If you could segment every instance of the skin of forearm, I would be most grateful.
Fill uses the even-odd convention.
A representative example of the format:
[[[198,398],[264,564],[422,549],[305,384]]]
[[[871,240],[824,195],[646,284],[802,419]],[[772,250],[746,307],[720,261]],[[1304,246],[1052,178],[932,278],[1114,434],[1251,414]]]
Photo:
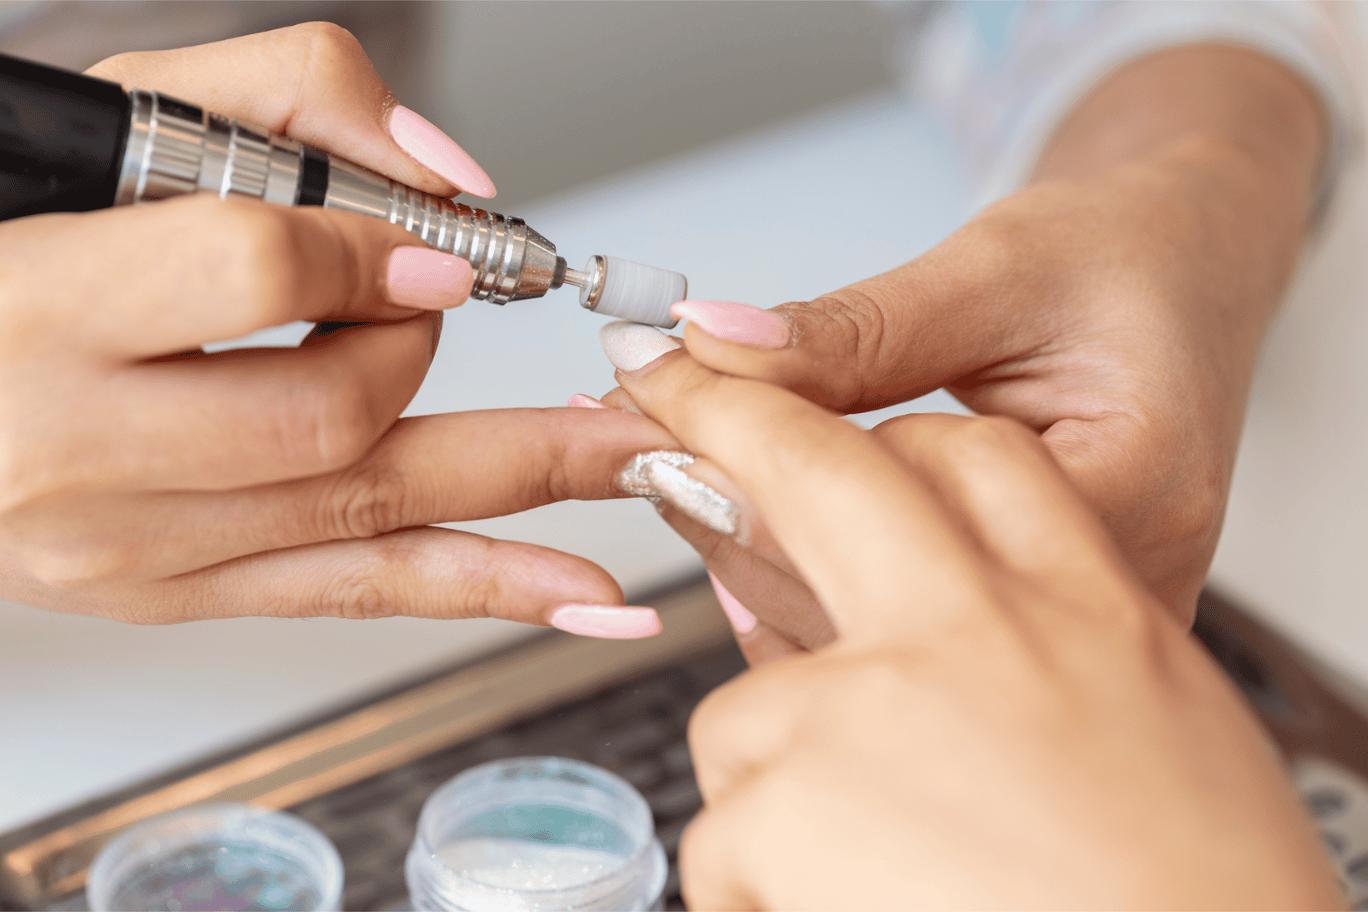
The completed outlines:
[[[1280,64],[1254,51],[1219,45],[1199,45],[1173,49],[1142,58],[1112,74],[1079,103],[1055,131],[1033,171],[1036,180],[1087,176],[1141,157],[1181,137],[1205,137],[1225,143],[1309,193],[1321,163],[1329,129],[1315,94],[1300,78]]]
[[[1328,123],[1314,94],[1300,78],[1280,64],[1253,51],[1223,45],[1196,45],[1153,54],[1124,67],[1095,88],[1064,120],[1046,146],[1033,173],[1033,181],[1097,178],[1124,166],[1152,167],[1169,178],[1201,221],[1218,229],[1206,233],[1222,242],[1212,265],[1227,264],[1242,276],[1245,325],[1251,359],[1296,264],[1305,234],[1314,189],[1328,142]]]
[[[1180,356],[1189,359],[1182,390],[1155,379],[1160,400],[1181,393],[1201,416],[1191,430],[1202,438],[1184,455],[1153,453],[1149,458],[1172,461],[1169,471],[1188,477],[1187,502],[1209,502],[1215,512],[1195,524],[1164,529],[1159,551],[1189,555],[1191,567],[1204,569],[1174,591],[1185,606],[1193,598],[1218,536],[1255,365],[1264,334],[1296,267],[1306,235],[1315,188],[1328,144],[1328,122],[1312,90],[1290,70],[1255,52],[1227,46],[1199,45],[1161,52],[1127,65],[1095,88],[1058,127],[1038,162],[1032,182],[1078,186],[1094,199],[1114,199],[1115,215],[1130,225],[1125,245],[1077,251],[1082,259],[1113,256],[1112,268],[1143,286],[1161,289],[1153,300],[1156,320],[1186,324]],[[1186,414],[1169,402],[1152,403],[1162,415]],[[1141,333],[1148,317],[1135,312]],[[1113,529],[1126,541],[1125,528]],[[1144,525],[1144,514],[1130,517]]]

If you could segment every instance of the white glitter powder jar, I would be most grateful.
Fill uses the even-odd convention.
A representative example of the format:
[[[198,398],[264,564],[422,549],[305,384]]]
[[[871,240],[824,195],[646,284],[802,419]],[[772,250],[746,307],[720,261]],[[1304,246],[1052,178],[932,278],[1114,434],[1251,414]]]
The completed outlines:
[[[630,784],[606,770],[576,760],[543,757],[499,760],[466,770],[433,793],[423,807],[404,869],[413,909],[506,912],[510,910],[658,910],[668,867],[663,850],[655,835],[650,807]]]
[[[221,803],[190,806],[134,825],[104,847],[93,862],[87,881],[87,907],[98,912],[192,912],[196,910],[339,910],[343,884],[343,868],[337,850],[322,832],[300,817],[246,804]]]

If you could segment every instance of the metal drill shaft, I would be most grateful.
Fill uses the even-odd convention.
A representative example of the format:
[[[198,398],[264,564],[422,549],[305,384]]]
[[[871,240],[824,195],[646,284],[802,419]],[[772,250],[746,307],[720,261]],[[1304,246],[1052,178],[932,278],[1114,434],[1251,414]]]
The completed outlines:
[[[499,303],[541,296],[565,282],[567,267],[552,243],[520,220],[422,193],[355,164],[246,123],[153,92],[133,89],[130,134],[115,202],[134,203],[197,191],[211,191],[222,197],[254,198],[285,205],[315,204],[381,218],[407,229],[432,247],[465,258],[475,271],[472,297]]]
[[[576,286],[582,289],[588,289],[594,284],[594,277],[588,272],[567,268],[564,274],[564,283]]]
[[[423,193],[341,159],[330,157],[330,172],[325,207],[365,213],[404,227],[434,248],[465,258],[475,271],[472,297],[501,304],[514,300],[538,297],[563,284],[567,263],[556,254],[555,246],[521,220]]]

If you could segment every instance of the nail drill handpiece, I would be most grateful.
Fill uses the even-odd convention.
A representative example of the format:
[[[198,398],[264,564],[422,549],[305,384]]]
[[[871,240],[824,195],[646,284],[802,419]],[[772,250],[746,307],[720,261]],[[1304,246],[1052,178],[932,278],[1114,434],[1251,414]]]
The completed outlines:
[[[581,304],[587,309],[614,317],[668,327],[678,322],[668,313],[670,305],[686,297],[687,283],[683,275],[611,257],[593,256],[583,271],[570,269],[551,242],[521,220],[420,192],[348,161],[246,123],[150,92],[135,89],[127,150],[115,203],[134,203],[199,190],[216,191],[221,197],[246,196],[287,205],[316,205],[379,217],[405,228],[432,247],[467,259],[475,270],[472,297],[498,304],[540,297],[568,282],[581,288]]]
[[[342,159],[255,126],[151,91],[121,88],[111,83],[0,55],[0,100],[19,113],[13,124],[0,116],[0,160],[14,159],[21,165],[12,182],[30,196],[0,210],[0,217],[144,202],[197,191],[287,205],[314,205],[366,214],[404,227],[430,246],[466,259],[475,271],[472,297],[499,304],[542,296],[566,283],[580,287],[583,307],[612,317],[668,327],[675,325],[669,306],[686,296],[687,282],[680,274],[611,257],[593,256],[583,270],[570,269],[552,243],[521,220],[426,194]],[[58,123],[62,128],[38,137],[23,128],[27,107],[41,120]],[[45,188],[61,185],[59,194]]]

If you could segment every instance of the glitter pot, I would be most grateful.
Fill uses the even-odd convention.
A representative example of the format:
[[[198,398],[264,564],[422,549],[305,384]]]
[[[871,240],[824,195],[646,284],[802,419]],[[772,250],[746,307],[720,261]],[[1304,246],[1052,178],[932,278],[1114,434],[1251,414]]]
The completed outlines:
[[[319,829],[295,816],[246,804],[205,804],[154,817],[130,828],[106,845],[93,862],[87,881],[87,903],[93,912],[189,912],[226,909],[259,912],[270,910],[323,910],[339,908],[343,883],[342,863],[335,848]]]
[[[469,769],[440,787],[425,803],[404,869],[413,910],[463,910],[467,912],[509,912],[513,910],[659,910],[668,864],[655,834],[649,805],[631,785],[612,773],[589,764],[564,758],[535,757],[499,760]]]

